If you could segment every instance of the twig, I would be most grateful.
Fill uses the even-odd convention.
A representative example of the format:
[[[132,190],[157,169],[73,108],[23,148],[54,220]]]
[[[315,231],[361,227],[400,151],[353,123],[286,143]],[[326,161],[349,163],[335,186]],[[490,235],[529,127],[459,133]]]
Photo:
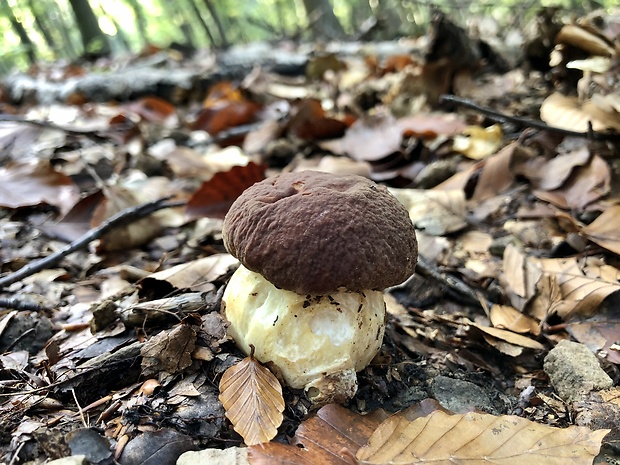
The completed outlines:
[[[523,126],[535,128],[569,136],[587,138],[591,140],[604,141],[615,141],[620,140],[620,133],[604,133],[591,130],[584,132],[573,131],[548,125],[544,122],[523,117],[508,115],[477,104],[475,102],[452,95],[443,95],[439,98],[441,102],[448,102],[475,110],[487,116],[491,119],[498,122],[511,122]]]
[[[91,242],[98,239],[111,230],[119,226],[136,220],[162,209],[176,207],[186,205],[185,201],[166,202],[171,197],[167,197],[134,207],[126,209],[108,219],[99,226],[83,235],[79,238],[62,249],[40,260],[28,264],[17,271],[6,276],[0,279],[0,289],[43,270],[55,265],[68,255],[87,246]]]
[[[0,297],[0,308],[4,308],[16,310],[29,311],[41,312],[50,311],[50,308],[40,304],[34,302],[22,301],[14,297]]]
[[[8,115],[0,115],[0,122],[13,122],[23,124],[28,124],[34,126],[61,131],[67,134],[75,136],[83,136],[91,138],[98,141],[107,140],[106,138],[95,131],[84,131],[63,127],[49,121],[35,120],[28,119],[17,115]]]
[[[487,304],[488,308],[492,307],[493,303],[488,301],[484,297],[459,279],[442,272],[432,265],[427,262],[421,257],[419,257],[416,267],[416,272],[422,275],[430,277],[443,284],[459,295],[464,297],[473,304],[483,306],[483,302]]]

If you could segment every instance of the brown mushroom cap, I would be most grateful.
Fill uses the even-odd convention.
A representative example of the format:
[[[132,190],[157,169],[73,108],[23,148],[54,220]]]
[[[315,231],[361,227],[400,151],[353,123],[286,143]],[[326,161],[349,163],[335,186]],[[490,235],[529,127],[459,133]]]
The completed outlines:
[[[262,275],[275,286],[301,294],[328,294],[342,287],[348,290],[382,289],[403,282],[414,272],[417,259],[417,244],[414,228],[407,211],[386,189],[363,177],[352,175],[343,176],[313,171],[304,171],[273,176],[250,187],[234,202],[225,218],[223,228],[224,242],[227,250],[247,268]]]

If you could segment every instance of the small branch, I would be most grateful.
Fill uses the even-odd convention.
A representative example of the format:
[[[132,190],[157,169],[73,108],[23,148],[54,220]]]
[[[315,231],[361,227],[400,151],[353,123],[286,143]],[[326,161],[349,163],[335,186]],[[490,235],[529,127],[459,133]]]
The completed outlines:
[[[108,219],[96,228],[88,232],[62,249],[40,260],[32,262],[17,271],[6,276],[0,279],[0,289],[21,280],[38,272],[53,266],[72,253],[85,247],[93,241],[98,239],[108,232],[117,227],[134,221],[161,209],[177,207],[185,205],[186,201],[166,202],[171,197],[167,197],[124,210]]]
[[[435,267],[427,262],[421,257],[419,257],[416,267],[416,272],[424,276],[427,276],[443,284],[457,294],[467,299],[470,303],[478,305],[482,307],[484,301],[489,309],[494,304],[484,298],[481,293],[477,292],[459,279],[446,273],[441,272]]]
[[[568,130],[561,128],[548,125],[541,121],[523,117],[508,115],[498,112],[487,107],[481,106],[470,100],[465,99],[452,95],[443,95],[439,98],[441,102],[448,102],[478,111],[493,120],[501,123],[510,122],[523,126],[549,131],[567,136],[587,138],[591,140],[602,141],[615,141],[620,140],[620,134],[616,133],[603,133],[590,130],[586,132],[580,132]]]
[[[0,122],[13,122],[23,124],[27,124],[43,128],[57,130],[73,136],[83,136],[88,137],[97,141],[107,140],[106,138],[95,131],[84,131],[73,129],[63,127],[49,121],[33,120],[25,118],[21,116],[4,114],[0,116]]]
[[[13,297],[8,298],[4,297],[0,297],[0,308],[13,309],[13,310],[28,311],[43,312],[52,310],[50,308],[33,302],[23,301]]]

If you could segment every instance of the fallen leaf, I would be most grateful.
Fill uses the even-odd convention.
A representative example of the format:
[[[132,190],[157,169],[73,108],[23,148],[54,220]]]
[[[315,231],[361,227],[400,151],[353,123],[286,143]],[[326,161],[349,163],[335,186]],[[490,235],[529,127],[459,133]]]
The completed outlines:
[[[589,163],[583,166],[575,168],[570,177],[560,188],[550,191],[546,191],[539,189],[534,190],[534,194],[540,199],[548,202],[560,208],[570,210],[582,210],[588,205],[610,192],[611,174],[610,169],[606,161],[597,155],[591,158]]]
[[[472,202],[479,202],[491,198],[507,189],[513,184],[515,177],[511,165],[514,152],[523,150],[516,142],[508,145],[497,153],[491,156],[484,161],[476,184],[472,198]]]
[[[595,117],[582,106],[577,97],[568,97],[556,92],[552,94],[543,101],[540,110],[540,116],[543,121],[551,126],[573,131],[584,133],[590,131],[590,125],[593,131],[602,131],[613,127],[603,121]]]
[[[393,188],[389,190],[408,210],[410,217],[416,228],[424,231],[428,234],[439,236],[460,230],[467,226],[465,206],[465,193],[461,190],[453,190],[447,191],[433,190],[401,189]]]
[[[607,40],[599,36],[587,29],[578,25],[572,24],[565,24],[555,38],[555,42],[559,44],[567,44],[581,49],[593,55],[606,56],[611,56],[615,54],[614,46]]]
[[[189,325],[181,324],[168,331],[162,331],[147,341],[141,349],[142,361],[142,370],[144,375],[155,374],[162,371],[173,374],[181,371],[190,366],[192,362],[191,355],[195,347],[196,331]]]
[[[0,206],[8,208],[18,208],[38,205],[44,203],[57,207],[63,215],[67,213],[79,199],[79,191],[77,187],[69,177],[54,170],[49,161],[37,160],[25,162],[11,162],[4,167],[0,168]]]
[[[289,122],[288,127],[288,133],[301,139],[312,141],[340,137],[344,132],[347,126],[345,122],[326,116],[325,112],[319,100],[310,98],[302,100],[297,106],[295,113]]]
[[[151,280],[166,281],[177,289],[188,289],[194,291],[205,291],[212,288],[212,282],[226,274],[232,266],[238,264],[238,260],[228,253],[223,253],[219,254],[215,254],[192,261],[180,264],[152,274],[145,278],[145,280]]]
[[[126,105],[127,109],[137,114],[146,121],[163,124],[169,127],[172,127],[178,124],[175,107],[164,99],[154,96],[147,96]]]
[[[586,165],[590,159],[590,151],[588,147],[584,145],[578,149],[565,154],[560,154],[549,160],[541,166],[536,166],[533,176],[526,175],[532,183],[534,188],[545,190],[553,190],[559,188],[568,178],[575,168]]]
[[[487,465],[491,463],[505,465],[519,465],[525,463],[535,463],[539,465],[590,465],[600,449],[603,438],[611,430],[601,430],[593,432],[587,428],[573,426],[563,429],[535,423],[516,416],[495,416],[486,414],[470,413],[462,415],[450,415],[441,411],[436,411],[425,417],[410,421],[402,414],[397,414],[384,421],[371,437],[367,445],[358,450],[357,458],[361,464],[422,464],[451,465],[465,462],[472,465]]]
[[[453,142],[453,151],[460,153],[471,159],[478,160],[488,157],[497,151],[501,145],[503,138],[503,133],[500,125],[496,124],[486,128],[475,126],[470,126],[463,131],[463,135],[455,136]]]
[[[216,173],[211,179],[203,183],[201,187],[194,194],[189,201],[186,208],[186,213],[189,218],[194,219],[205,217],[210,217],[223,219],[228,210],[236,198],[247,188],[255,183],[265,179],[265,166],[251,162],[244,166],[235,166],[228,171]]]
[[[620,290],[620,271],[614,267],[600,263],[592,257],[582,261],[576,258],[544,259],[528,258],[544,273],[555,277],[560,288],[561,296],[555,308],[556,313],[566,321],[575,315],[590,315],[596,310],[603,300],[612,294]]]
[[[494,327],[507,330],[518,333],[530,333],[536,337],[540,333],[540,326],[538,322],[532,318],[524,314],[513,307],[509,306],[494,304],[491,309],[489,317],[491,322]]]
[[[403,136],[401,128],[396,124],[396,120],[388,112],[369,115],[365,115],[360,118],[347,129],[345,136],[341,139],[325,142],[320,145],[326,149],[340,155],[347,155],[357,161],[376,162],[399,150]]]
[[[514,357],[521,355],[524,348],[535,350],[544,350],[544,346],[540,343],[528,337],[507,330],[475,324],[470,324],[470,331],[475,330],[480,331],[486,342],[497,349],[501,352]]]
[[[226,412],[226,416],[231,422],[234,428],[243,438],[246,445],[251,446],[268,442],[276,436],[278,428],[282,422],[285,405],[282,395],[282,388],[276,377],[266,368],[250,355],[237,364],[226,370],[222,376],[219,387],[220,393],[219,398]]]
[[[620,255],[620,206],[616,205],[609,208],[604,211],[591,223],[582,229],[580,233],[591,241],[608,250]]]
[[[381,410],[376,411],[368,415],[359,415],[339,405],[331,404],[323,407],[312,417],[304,421],[297,430],[291,444],[286,445],[276,442],[271,442],[257,446],[249,447],[248,456],[251,465],[351,465],[356,451],[365,444],[373,432],[388,415]],[[436,408],[437,403],[432,401],[423,401],[418,405],[422,410],[429,409],[431,404]]]
[[[506,247],[503,258],[503,274],[501,278],[512,304],[515,308],[522,311],[531,298],[536,294],[536,285],[542,274],[538,268],[531,263],[527,261],[526,256],[522,253],[513,245],[511,244]]]

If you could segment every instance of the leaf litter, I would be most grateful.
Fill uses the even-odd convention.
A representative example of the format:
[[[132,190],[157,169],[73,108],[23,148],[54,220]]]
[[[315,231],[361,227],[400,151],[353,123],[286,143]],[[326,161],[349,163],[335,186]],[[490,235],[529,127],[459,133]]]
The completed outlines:
[[[162,93],[118,105],[103,103],[15,106],[26,122],[0,121],[3,167],[0,171],[0,280],[26,269],[25,276],[1,283],[0,312],[0,448],[5,461],[56,459],[74,453],[73,433],[94,446],[104,444],[122,464],[139,462],[155,450],[158,460],[173,462],[188,449],[248,444],[249,463],[413,463],[417,460],[485,462],[484,455],[499,463],[591,463],[602,445],[617,442],[620,409],[614,389],[593,393],[576,403],[559,400],[541,363],[546,352],[561,340],[572,338],[592,350],[617,384],[620,331],[617,309],[619,268],[617,141],[619,84],[613,68],[617,55],[609,27],[593,33],[600,21],[585,27],[553,18],[558,34],[543,53],[543,68],[528,38],[521,48],[524,64],[513,69],[490,56],[478,62],[476,42],[441,14],[433,21],[425,50],[414,43],[409,54],[396,53],[390,58],[346,52],[312,58],[304,74],[293,79],[265,69],[214,85],[197,101],[180,101]],[[315,413],[302,392],[282,386],[269,368],[241,355],[226,334],[227,323],[219,308],[223,289],[237,262],[223,248],[220,218],[244,188],[268,174],[307,168],[359,173],[386,184],[407,209],[418,230],[421,258],[415,277],[388,291],[388,323],[383,350],[361,374],[358,394],[345,406],[328,405]],[[442,398],[437,379],[455,383],[449,397],[467,407],[480,389],[488,397],[479,404],[484,412],[446,414],[425,398]],[[175,206],[141,217],[134,208],[170,195]],[[87,237],[120,212],[132,215],[103,235]],[[29,272],[31,264],[51,255],[55,263]],[[68,255],[60,252],[85,235],[87,240]],[[603,15],[603,20],[617,26],[617,16]],[[558,91],[550,92],[551,66]],[[84,103],[85,95],[68,98]],[[164,439],[175,447],[160,447]]]

